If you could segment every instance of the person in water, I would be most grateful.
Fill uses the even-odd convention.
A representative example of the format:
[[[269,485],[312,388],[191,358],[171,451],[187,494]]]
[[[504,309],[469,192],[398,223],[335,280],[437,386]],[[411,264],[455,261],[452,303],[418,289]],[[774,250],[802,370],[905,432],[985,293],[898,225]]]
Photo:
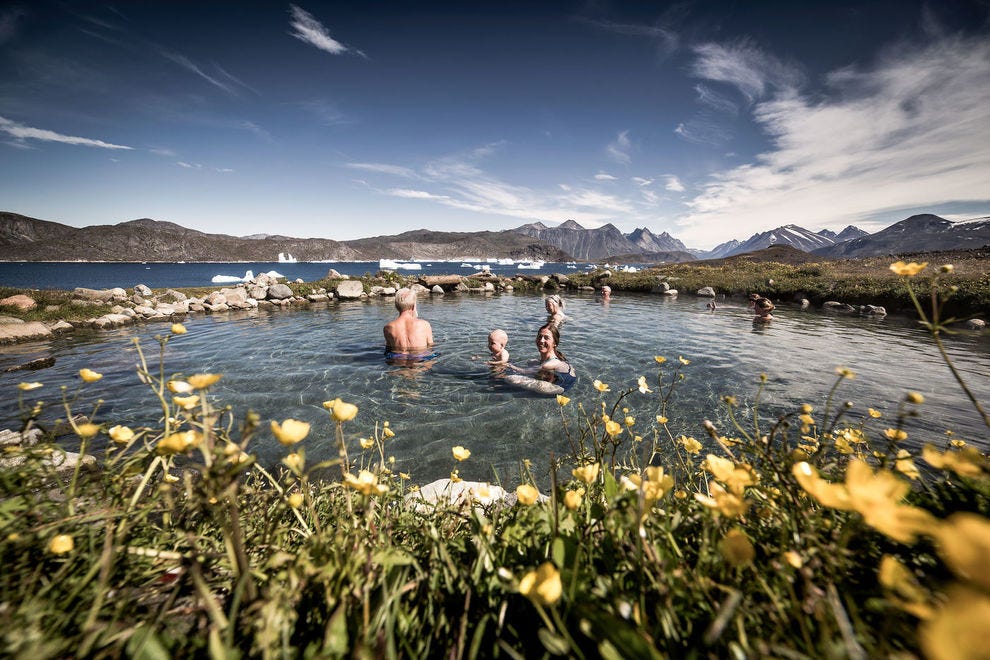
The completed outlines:
[[[528,370],[514,369],[520,373],[506,375],[506,382],[534,391],[546,394],[560,394],[570,388],[577,379],[576,372],[559,348],[560,338],[558,326],[550,322],[541,327],[537,333],[536,344],[540,359]]]
[[[755,301],[755,307],[756,315],[754,319],[754,323],[765,323],[770,322],[773,318],[771,313],[775,308],[774,304],[768,299],[762,297]]]
[[[424,351],[434,344],[432,329],[429,322],[418,318],[417,309],[417,297],[415,292],[408,288],[403,288],[396,292],[394,304],[399,313],[397,318],[384,326],[383,330],[387,351],[391,353],[398,353],[409,354]]]
[[[603,285],[601,288],[601,297],[604,302],[610,300],[611,294],[611,288],[607,285]]]
[[[488,336],[488,347],[491,354],[491,358],[488,362],[489,365],[496,366],[503,366],[509,363],[509,353],[506,349],[508,338],[507,333],[501,329],[495,329]]]
[[[555,294],[545,297],[545,308],[548,314],[548,323],[558,325],[564,322],[567,318],[564,312],[564,302],[561,296]]]

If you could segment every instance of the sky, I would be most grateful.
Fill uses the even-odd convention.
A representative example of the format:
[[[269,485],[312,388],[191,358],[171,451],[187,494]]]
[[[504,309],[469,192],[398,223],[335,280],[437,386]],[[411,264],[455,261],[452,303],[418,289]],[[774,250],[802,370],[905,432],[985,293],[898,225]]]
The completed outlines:
[[[441,231],[504,230],[539,220],[550,227],[571,218],[588,228],[611,223],[626,233],[643,226],[700,250],[792,223],[813,231],[857,226],[872,233],[921,211],[955,220],[990,215],[990,0],[598,2],[458,2],[126,0],[115,2],[0,0],[0,209],[78,227],[152,218],[211,233],[354,239],[423,228]]]

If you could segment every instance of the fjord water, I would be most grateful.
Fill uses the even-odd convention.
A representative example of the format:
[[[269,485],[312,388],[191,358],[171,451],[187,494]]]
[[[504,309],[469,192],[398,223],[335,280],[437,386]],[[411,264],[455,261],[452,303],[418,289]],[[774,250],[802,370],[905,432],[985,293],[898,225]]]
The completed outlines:
[[[385,451],[396,459],[395,468],[422,484],[458,469],[462,478],[491,480],[495,473],[513,485],[521,459],[532,459],[536,475],[545,474],[550,453],[560,456],[569,450],[555,399],[512,389],[493,378],[485,364],[487,333],[496,326],[507,330],[512,361],[520,364],[536,356],[534,337],[546,317],[540,296],[503,294],[498,296],[454,295],[421,299],[420,315],[432,322],[440,357],[418,369],[390,366],[384,362],[381,326],[395,314],[391,300],[333,303],[312,308],[189,317],[188,334],[171,338],[165,353],[166,374],[218,372],[224,377],[209,393],[217,403],[231,405],[238,421],[251,409],[262,415],[263,427],[250,449],[269,465],[286,452],[268,432],[268,421],[292,417],[313,423],[313,431],[303,443],[309,460],[334,458],[333,427],[321,402],[337,397],[359,405],[358,417],[346,425],[352,456],[358,451],[357,436],[371,436],[376,422],[389,421],[396,434]],[[759,406],[764,430],[779,415],[810,402],[820,414],[839,365],[854,370],[856,377],[841,384],[835,403],[852,402],[848,417],[858,422],[870,406],[884,414],[867,425],[875,439],[893,422],[907,390],[926,396],[918,417],[908,419],[906,447],[944,440],[946,429],[986,450],[988,434],[925,333],[907,319],[829,315],[780,306],[769,327],[754,327],[744,302],[724,301],[713,314],[700,298],[618,295],[607,305],[590,296],[568,296],[561,348],[580,374],[565,412],[573,416],[579,403],[594,412],[602,399],[610,406],[618,392],[634,387],[640,374],[656,384],[656,355],[666,356],[665,384],[682,356],[688,360],[669,413],[674,430],[706,441],[701,421],[711,418],[729,436],[722,395],[733,394],[739,399],[738,419],[749,419],[760,373],[769,375]],[[0,352],[0,385],[6,393],[0,411],[0,428],[16,428],[18,381],[42,381],[45,387],[25,394],[25,401],[58,402],[62,384],[72,396],[81,384],[77,371],[85,366],[105,375],[101,381],[84,386],[73,410],[86,413],[98,398],[104,400],[96,419],[135,426],[157,426],[162,411],[156,400],[135,375],[137,337],[152,364],[157,364],[157,344],[152,337],[168,332],[169,324],[150,324],[103,333],[79,332],[77,336],[5,347]],[[964,333],[945,337],[951,356],[983,405],[990,403],[990,336]],[[635,392],[622,401],[643,428],[658,412],[657,398]],[[2,373],[5,368],[47,355],[56,357],[56,366],[41,371]],[[471,459],[458,465],[450,454],[454,444],[471,449]],[[613,390],[602,396],[591,384],[598,377]]]

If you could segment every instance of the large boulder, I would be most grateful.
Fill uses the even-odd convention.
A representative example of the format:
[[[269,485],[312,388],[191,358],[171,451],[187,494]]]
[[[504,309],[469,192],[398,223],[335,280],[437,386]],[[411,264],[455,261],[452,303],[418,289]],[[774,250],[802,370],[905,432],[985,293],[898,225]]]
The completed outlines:
[[[340,273],[334,268],[329,269],[325,278],[328,279],[347,279],[347,276]]]
[[[248,295],[245,289],[240,287],[235,289],[225,288],[221,289],[219,293],[225,298],[225,302],[231,307],[236,308],[243,308],[247,306],[247,301]]]
[[[50,328],[41,322],[34,321],[34,322],[0,324],[0,344],[39,339],[43,339],[51,337],[53,333]]]
[[[823,310],[828,311],[847,313],[855,312],[856,308],[849,304],[836,301],[826,301],[823,305]]]
[[[354,280],[343,280],[336,285],[335,292],[336,297],[342,300],[351,300],[360,299],[364,293],[363,285],[360,281]]]
[[[29,310],[34,308],[37,304],[35,300],[24,294],[18,294],[7,297],[0,300],[0,306],[10,306],[15,307],[21,310]]]
[[[496,502],[506,502],[510,494],[499,486],[479,482],[467,481],[454,482],[445,478],[430,483],[424,486],[417,491],[407,495],[406,501],[418,510],[430,510],[438,507],[461,506],[486,506]]]
[[[146,298],[149,298],[153,296],[153,291],[147,286],[143,284],[137,284],[134,288],[135,295],[136,294]]]
[[[113,296],[113,292],[110,290],[100,290],[78,287],[73,290],[73,298],[82,300],[106,303],[110,301]]]
[[[292,289],[285,284],[277,283],[268,287],[267,298],[271,300],[282,300],[291,298],[293,295]]]

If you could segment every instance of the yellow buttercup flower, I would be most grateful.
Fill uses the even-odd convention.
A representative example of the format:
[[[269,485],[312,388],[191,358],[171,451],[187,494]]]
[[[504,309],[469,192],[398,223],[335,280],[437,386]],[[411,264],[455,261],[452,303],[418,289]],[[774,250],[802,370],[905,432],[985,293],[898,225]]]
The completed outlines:
[[[463,481],[459,476],[459,471],[455,469],[451,471],[450,476],[450,481],[453,483],[459,483]]]
[[[188,396],[174,396],[173,401],[175,404],[184,410],[190,410],[196,407],[200,399],[199,395],[190,395]]]
[[[868,408],[868,415],[872,418],[879,418],[883,415],[882,414],[881,412],[872,408]]]
[[[904,565],[891,555],[884,554],[881,559],[878,575],[879,582],[884,588],[895,594],[898,599],[902,599],[904,604],[910,604],[915,612],[920,608],[930,613],[930,609],[927,605],[927,595],[914,576]]]
[[[655,356],[654,358],[657,363],[662,365],[663,364],[667,361],[667,358],[662,356]]]
[[[158,441],[157,447],[157,451],[161,454],[169,455],[188,452],[191,449],[197,447],[202,442],[203,438],[202,433],[192,430],[170,434]]]
[[[801,409],[801,413],[806,414],[810,414],[815,409],[809,404],[806,403],[802,405]]]
[[[189,382],[180,380],[171,380],[167,382],[167,386],[170,391],[175,394],[187,394],[193,391],[194,387]]]
[[[689,365],[691,361],[681,356],[678,357],[679,362],[683,365]]]
[[[657,423],[661,424],[665,424],[669,421],[668,418],[662,415],[657,415],[656,418]]]
[[[74,549],[74,543],[73,536],[62,534],[56,536],[51,539],[48,545],[48,550],[50,553],[58,555],[70,552]]]
[[[338,422],[344,422],[352,420],[358,414],[358,407],[354,404],[343,402],[341,399],[337,398],[331,401],[325,402],[322,405],[329,410],[334,420]]]
[[[79,371],[80,378],[87,383],[99,381],[103,376],[103,375],[88,368],[84,368]]]
[[[912,277],[916,275],[926,268],[929,262],[918,263],[914,262],[905,263],[904,261],[897,261],[889,266],[891,271],[898,275]]]
[[[124,444],[130,441],[135,435],[133,430],[126,426],[117,425],[110,428],[108,432],[109,437],[116,443]]]
[[[19,389],[23,391],[29,391],[37,389],[43,387],[43,383],[37,382],[21,382],[18,386]]]
[[[272,419],[271,424],[271,430],[280,443],[287,446],[300,442],[308,435],[311,426],[309,423],[289,418],[285,420],[280,424]]]
[[[723,515],[730,518],[734,518],[744,514],[747,510],[749,505],[740,495],[734,494],[729,492],[716,482],[709,482],[710,496],[699,493],[695,493],[696,500],[704,506],[716,510]]]
[[[910,453],[903,449],[898,451],[895,463],[895,469],[911,479],[916,480],[920,478],[920,472],[914,463]]]
[[[801,556],[798,552],[792,550],[784,553],[784,558],[787,563],[796,569],[800,569],[803,565],[803,560]]]
[[[395,434],[391,429],[388,420],[383,422],[382,434],[384,438],[391,438],[395,436]]]
[[[195,389],[205,389],[211,386],[217,382],[222,378],[221,374],[208,374],[194,374],[187,379],[188,383]]]
[[[376,495],[385,493],[389,490],[387,486],[378,482],[378,478],[374,474],[367,470],[360,470],[358,476],[348,473],[344,475],[344,479],[345,485],[365,495]]]
[[[458,461],[463,461],[469,458],[471,454],[470,450],[467,449],[462,446],[454,446],[452,450],[453,457]]]
[[[539,495],[539,491],[534,486],[527,484],[520,484],[516,489],[516,495],[519,502],[525,505],[531,505],[538,501]]]
[[[899,429],[889,428],[884,431],[884,435],[889,439],[895,441],[900,441],[905,440],[908,436],[907,432]]]
[[[85,439],[91,438],[97,435],[100,430],[100,426],[92,423],[83,423],[75,426],[75,431],[78,436]]]
[[[650,393],[653,391],[648,387],[645,376],[639,376],[637,383],[639,391],[644,394],[646,393]]]
[[[632,427],[635,423],[635,418],[631,416],[626,416],[624,419],[624,424],[628,427]]]
[[[687,452],[691,454],[696,454],[700,453],[702,446],[701,442],[694,438],[681,435],[678,440]]]
[[[908,392],[905,398],[910,403],[918,405],[923,404],[925,399],[923,395],[917,392]]]
[[[595,483],[599,475],[601,466],[600,463],[594,463],[574,468],[572,471],[572,475],[577,479],[587,484]]]
[[[755,557],[755,550],[751,542],[743,531],[738,528],[733,528],[727,532],[725,536],[719,544],[719,551],[723,558],[732,566],[737,568],[750,564]]]
[[[940,272],[943,274],[951,274],[954,270],[954,266],[951,264],[945,264],[940,267]]]
[[[845,367],[840,366],[835,369],[836,373],[842,378],[851,379],[855,378],[855,373],[851,370]]]
[[[987,621],[990,621],[990,597],[986,593],[957,583],[947,588],[945,602],[930,619],[923,622],[919,628],[919,641],[924,656],[933,660],[954,660],[962,658],[985,658],[987,651]]]
[[[650,466],[645,469],[646,480],[638,474],[630,474],[623,478],[622,482],[627,490],[639,490],[643,493],[643,497],[646,508],[650,508],[673,488],[674,484],[673,477],[667,474],[662,466]]]
[[[556,399],[557,403],[561,406],[565,406],[570,402],[570,398],[561,394],[557,394]]]
[[[177,335],[187,334],[187,329],[183,324],[179,323],[173,323],[171,326],[171,333]]]
[[[304,497],[302,493],[296,492],[290,495],[287,499],[287,502],[290,507],[294,509],[300,507],[304,501]]]
[[[564,495],[564,503],[566,508],[570,510],[575,510],[580,507],[585,493],[585,488],[578,488],[580,489],[566,491]]]
[[[597,379],[593,381],[593,386],[600,392],[606,392],[610,391],[610,387],[608,385]]]
[[[938,469],[950,469],[958,475],[965,477],[978,477],[990,471],[990,463],[976,448],[964,445],[959,451],[947,451],[943,453],[938,452],[932,445],[926,444],[922,450],[922,456],[929,464]]]
[[[364,449],[371,449],[374,445],[374,439],[363,438],[359,438],[359,442],[360,446]]]
[[[756,480],[749,465],[738,465],[729,460],[708,453],[705,463],[705,468],[719,481],[725,484],[733,494],[742,495],[746,487],[754,484]]]
[[[299,472],[303,469],[304,463],[304,458],[301,454],[293,452],[288,454],[282,459],[282,463],[295,472]]]
[[[622,428],[620,424],[612,420],[610,420],[605,423],[605,430],[610,437],[614,437],[618,435],[622,432]]]
[[[551,562],[544,562],[536,570],[528,572],[519,582],[519,593],[542,606],[552,605],[558,601],[562,594],[562,584],[559,572]]]
[[[935,536],[939,554],[951,570],[958,576],[990,592],[990,567],[986,560],[990,555],[990,520],[980,514],[965,512],[951,514],[937,529]]]

